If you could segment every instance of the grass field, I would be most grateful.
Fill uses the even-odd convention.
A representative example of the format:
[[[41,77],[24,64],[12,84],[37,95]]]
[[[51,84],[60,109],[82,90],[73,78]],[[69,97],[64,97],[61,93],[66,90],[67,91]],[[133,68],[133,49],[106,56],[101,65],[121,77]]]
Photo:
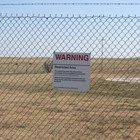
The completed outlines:
[[[96,60],[92,60],[91,63],[90,89],[89,93],[81,93],[58,91],[52,90],[52,73],[46,73],[38,68],[32,67],[24,71],[22,67],[29,65],[38,66],[42,69],[42,65],[45,61],[49,62],[52,60],[35,58],[33,59],[5,58],[1,58],[0,61],[1,65],[5,65],[3,63],[11,64],[0,67],[1,76],[0,74],[0,140],[16,140],[14,139],[22,140],[26,139],[27,140],[31,139],[38,140],[56,140],[63,139],[82,140],[111,139],[109,140],[115,139],[126,140],[130,139],[139,140],[140,136],[140,83],[106,81],[105,79],[109,77],[120,77],[124,76],[129,77],[140,77],[140,60],[116,59]],[[7,72],[8,66],[13,73],[11,74]],[[36,75],[31,71],[36,68]],[[14,74],[17,63],[19,67]],[[23,70],[20,74],[20,68]]]

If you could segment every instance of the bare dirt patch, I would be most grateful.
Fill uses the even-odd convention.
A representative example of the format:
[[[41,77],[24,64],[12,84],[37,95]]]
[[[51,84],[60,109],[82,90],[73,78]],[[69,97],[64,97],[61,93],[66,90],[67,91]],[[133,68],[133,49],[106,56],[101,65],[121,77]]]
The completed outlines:
[[[140,78],[134,78],[130,77],[132,78],[126,77],[114,77],[113,78],[109,78],[105,79],[108,81],[112,81],[125,82],[136,83],[140,83]]]

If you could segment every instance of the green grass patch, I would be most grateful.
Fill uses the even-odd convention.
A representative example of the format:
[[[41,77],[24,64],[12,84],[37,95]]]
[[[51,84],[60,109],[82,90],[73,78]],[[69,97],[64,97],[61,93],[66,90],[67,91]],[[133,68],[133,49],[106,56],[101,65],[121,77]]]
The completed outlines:
[[[140,111],[140,107],[138,106],[135,106],[128,108],[132,111]]]
[[[101,78],[97,78],[91,79],[90,86],[90,90],[88,93],[84,93],[71,91],[57,91],[52,89],[52,85],[51,80],[49,82],[45,77],[45,75],[43,79],[39,79],[39,77],[37,77],[35,81],[32,81],[32,80],[22,83],[23,79],[20,82],[20,77],[17,82],[7,81],[1,81],[0,83],[0,87],[3,91],[8,89],[10,91],[22,91],[29,94],[32,93],[45,93],[45,92],[54,94],[54,96],[64,96],[68,95],[73,96],[86,96],[90,95],[90,97],[93,93],[93,95],[102,96],[113,96],[117,97],[126,98],[126,97],[131,98],[140,99],[140,93],[139,95],[140,88],[140,84],[138,83],[119,82],[107,81],[105,79]],[[23,76],[22,78],[24,78]],[[25,79],[26,81],[26,78]]]
[[[139,95],[140,88],[140,84],[135,83],[131,84],[133,83],[124,82],[120,82],[106,81],[105,79],[101,78],[97,79],[96,79],[92,81],[91,82],[91,86],[90,86],[91,88],[89,93],[92,94],[102,95],[107,96],[125,97],[140,99],[140,93]]]

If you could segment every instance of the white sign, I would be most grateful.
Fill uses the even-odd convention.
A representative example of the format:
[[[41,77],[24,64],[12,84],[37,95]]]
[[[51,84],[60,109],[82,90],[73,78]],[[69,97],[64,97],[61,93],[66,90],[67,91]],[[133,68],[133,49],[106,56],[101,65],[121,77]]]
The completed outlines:
[[[54,52],[53,61],[53,89],[56,90],[62,90],[79,91],[85,92],[89,91],[90,83],[90,54],[88,53],[62,53]]]

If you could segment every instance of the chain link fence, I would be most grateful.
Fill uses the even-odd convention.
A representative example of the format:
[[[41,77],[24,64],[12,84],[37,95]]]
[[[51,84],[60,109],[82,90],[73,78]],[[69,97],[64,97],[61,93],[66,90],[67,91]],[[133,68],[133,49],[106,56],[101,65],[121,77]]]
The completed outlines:
[[[78,140],[111,139],[109,140],[118,139],[132,139],[136,140],[140,139],[140,17],[116,17],[94,16],[88,17],[60,16],[35,16],[1,15],[0,18],[0,140],[22,140],[26,139],[43,140],[58,140],[63,139]],[[90,89],[88,93],[67,91],[57,91],[52,89],[52,76],[53,52],[66,52],[91,53],[90,66]]]

